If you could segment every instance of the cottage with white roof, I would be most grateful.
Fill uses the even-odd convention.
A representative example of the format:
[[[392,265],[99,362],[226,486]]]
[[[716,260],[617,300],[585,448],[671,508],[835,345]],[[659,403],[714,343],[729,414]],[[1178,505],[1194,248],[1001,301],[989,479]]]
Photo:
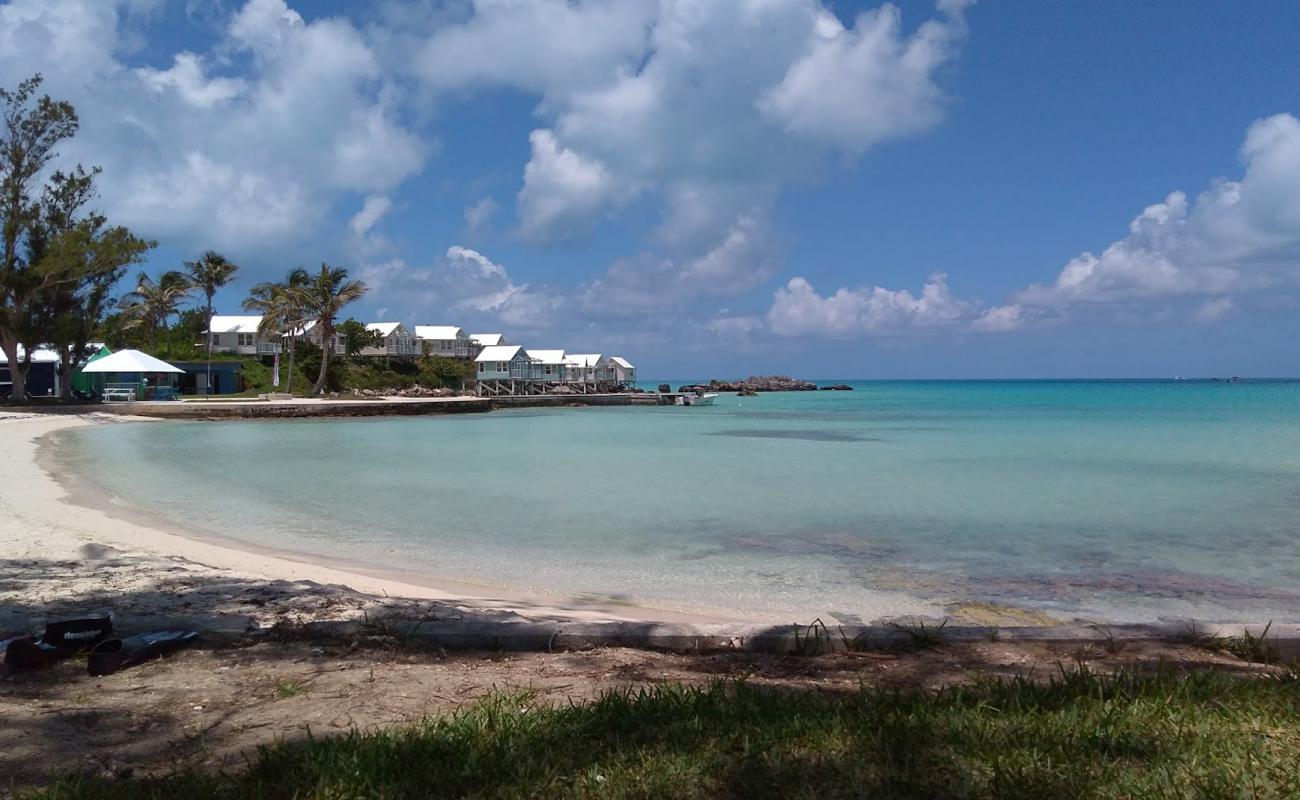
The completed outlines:
[[[567,354],[564,375],[565,381],[584,383],[594,382],[596,378],[596,368],[601,359],[601,354]]]
[[[457,326],[437,325],[416,325],[415,334],[426,354],[454,358],[470,358],[475,355],[479,347],[463,329]]]
[[[389,356],[412,357],[420,355],[421,351],[421,346],[414,332],[400,322],[384,322],[380,323],[366,323],[366,329],[381,336],[383,341],[378,345],[362,348],[360,352],[360,356],[373,357],[385,357]]]
[[[533,367],[532,361],[521,345],[497,345],[484,348],[476,358],[476,387],[479,395],[513,394],[521,393],[530,379]]]
[[[564,380],[564,372],[566,364],[565,354],[563,350],[549,349],[529,349],[525,351],[532,363],[531,380],[559,382]]]
[[[496,346],[509,344],[502,333],[474,333],[469,335],[469,337],[473,343],[480,347]]]
[[[276,334],[264,335],[258,331],[263,317],[255,315],[213,315],[209,330],[213,352],[237,353],[244,355],[273,355],[281,351],[280,335]]]
[[[636,379],[636,371],[634,366],[625,359],[619,356],[608,356],[601,359],[596,368],[598,380],[614,383],[625,386],[635,383]]]

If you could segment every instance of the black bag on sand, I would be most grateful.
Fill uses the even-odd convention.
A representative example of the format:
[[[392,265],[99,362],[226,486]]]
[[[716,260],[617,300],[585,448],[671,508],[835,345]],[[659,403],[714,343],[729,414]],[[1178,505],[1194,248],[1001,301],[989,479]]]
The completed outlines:
[[[41,638],[43,643],[74,652],[89,651],[101,642],[111,637],[113,630],[112,619],[110,613],[95,617],[49,622]]]

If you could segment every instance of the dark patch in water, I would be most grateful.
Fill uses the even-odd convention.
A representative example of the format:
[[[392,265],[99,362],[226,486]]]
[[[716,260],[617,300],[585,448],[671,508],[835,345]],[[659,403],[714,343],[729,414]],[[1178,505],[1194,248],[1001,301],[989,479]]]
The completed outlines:
[[[851,433],[827,430],[727,430],[705,434],[712,436],[725,436],[739,438],[762,438],[827,442],[878,442],[883,440],[879,438],[866,437]]]

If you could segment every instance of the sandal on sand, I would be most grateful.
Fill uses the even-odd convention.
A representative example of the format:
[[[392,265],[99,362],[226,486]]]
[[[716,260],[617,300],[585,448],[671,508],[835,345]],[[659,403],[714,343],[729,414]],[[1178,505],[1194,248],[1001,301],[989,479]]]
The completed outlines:
[[[107,675],[127,667],[160,657],[189,645],[198,638],[198,633],[193,631],[163,631],[103,641],[92,650],[87,661],[89,674],[95,676]]]

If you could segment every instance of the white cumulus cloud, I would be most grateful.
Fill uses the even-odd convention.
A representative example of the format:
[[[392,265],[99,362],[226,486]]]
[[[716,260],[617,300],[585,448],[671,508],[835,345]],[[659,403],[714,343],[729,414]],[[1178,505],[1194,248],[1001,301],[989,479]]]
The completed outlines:
[[[1217,297],[1207,308],[1225,311],[1198,313],[1201,320],[1221,316],[1229,307],[1223,301],[1229,295],[1300,284],[1300,120],[1289,114],[1280,114],[1253,122],[1246,134],[1240,153],[1245,170],[1241,180],[1216,180],[1193,200],[1181,191],[1173,191],[1163,201],[1146,207],[1130,224],[1128,236],[1109,245],[1098,255],[1088,252],[1069,261],[1052,283],[1029,286],[1015,298],[1020,304],[1061,308],[1155,301],[1170,298]]]
[[[841,288],[829,296],[819,295],[811,284],[801,276],[793,278],[775,293],[773,304],[767,314],[767,323],[774,333],[789,336],[813,335],[834,338],[847,338],[912,329],[954,327],[970,321],[978,308],[974,302],[954,297],[947,284],[947,276],[939,272],[927,279],[918,297],[907,290],[890,290],[879,286],[856,289]]]

